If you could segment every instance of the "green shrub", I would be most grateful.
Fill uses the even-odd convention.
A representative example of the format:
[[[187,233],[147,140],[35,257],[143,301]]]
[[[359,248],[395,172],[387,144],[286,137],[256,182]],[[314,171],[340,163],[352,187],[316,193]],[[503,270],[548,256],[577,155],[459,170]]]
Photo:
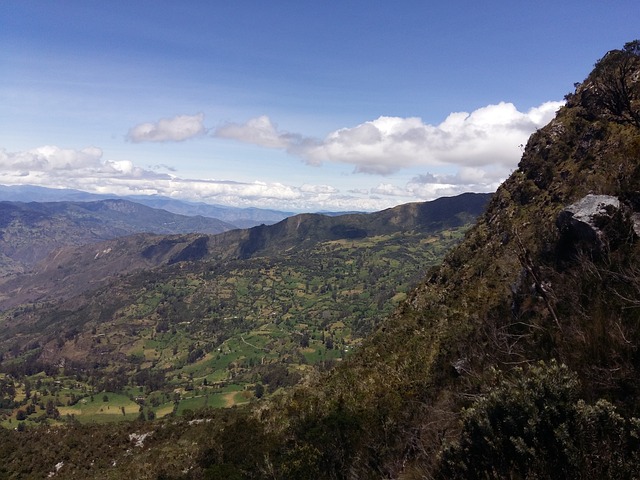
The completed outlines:
[[[526,370],[516,369],[509,378],[498,378],[497,386],[486,395],[476,400],[472,406],[464,412],[462,430],[457,442],[445,448],[441,455],[439,477],[450,479],[497,479],[506,478],[533,479],[636,478],[640,472],[638,449],[640,434],[639,421],[635,419],[626,420],[617,413],[615,407],[605,400],[600,400],[591,406],[579,399],[579,383],[576,375],[564,365],[540,363]]]

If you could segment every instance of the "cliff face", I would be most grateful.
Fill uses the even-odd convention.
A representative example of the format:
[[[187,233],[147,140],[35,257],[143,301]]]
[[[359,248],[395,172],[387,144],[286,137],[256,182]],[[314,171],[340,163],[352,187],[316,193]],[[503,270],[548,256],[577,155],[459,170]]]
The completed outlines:
[[[349,470],[353,476],[377,474],[392,477],[430,471],[443,444],[457,439],[460,410],[492,386],[494,369],[510,372],[516,366],[530,366],[541,360],[561,362],[578,375],[579,397],[589,401],[605,398],[627,415],[639,415],[640,401],[640,243],[633,227],[640,207],[640,43],[634,42],[603,57],[589,77],[570,94],[554,120],[531,136],[518,168],[497,191],[483,216],[465,239],[358,352],[307,398],[299,394],[294,414],[321,423],[336,416],[347,416],[352,423],[338,436],[344,440],[335,450],[343,453],[339,469]],[[561,218],[576,217],[575,206],[594,198],[610,199],[597,203],[589,218],[594,237],[577,235]]]

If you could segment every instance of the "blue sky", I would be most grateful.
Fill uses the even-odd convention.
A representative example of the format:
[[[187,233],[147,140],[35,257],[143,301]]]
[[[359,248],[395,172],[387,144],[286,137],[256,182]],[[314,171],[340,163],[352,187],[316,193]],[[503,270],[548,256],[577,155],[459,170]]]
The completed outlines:
[[[335,210],[372,210],[469,191],[492,191],[516,166],[529,134],[549,121],[575,82],[582,81],[603,54],[639,37],[640,4],[637,0],[508,2],[344,1],[54,1],[5,0],[0,3],[0,184],[30,184],[116,194],[155,194],[211,203],[302,211]]]

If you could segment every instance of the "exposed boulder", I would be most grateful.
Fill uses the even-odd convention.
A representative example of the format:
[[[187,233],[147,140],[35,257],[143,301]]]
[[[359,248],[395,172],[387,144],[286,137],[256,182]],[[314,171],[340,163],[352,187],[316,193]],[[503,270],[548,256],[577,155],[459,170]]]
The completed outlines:
[[[620,203],[617,197],[602,195],[597,195],[589,194],[577,202],[565,208],[559,215],[557,221],[558,227],[563,234],[569,234],[578,240],[585,241],[592,244],[602,243],[603,239],[603,233],[600,227],[610,218],[612,214],[620,208]]]
[[[566,253],[580,251],[598,255],[618,246],[622,241],[631,240],[638,234],[636,224],[633,220],[633,213],[614,196],[589,194],[578,201],[564,208],[557,217],[556,223],[561,235],[561,247]]]

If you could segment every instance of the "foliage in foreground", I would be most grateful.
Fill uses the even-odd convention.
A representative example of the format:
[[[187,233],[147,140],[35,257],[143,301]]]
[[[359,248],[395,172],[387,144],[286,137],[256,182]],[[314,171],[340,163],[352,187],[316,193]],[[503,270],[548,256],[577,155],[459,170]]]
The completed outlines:
[[[363,450],[367,429],[376,427],[374,418],[358,415],[337,404],[334,412],[310,412],[294,421],[284,430],[273,429],[248,409],[208,410],[153,422],[132,422],[104,425],[78,425],[54,428],[43,426],[20,431],[0,429],[0,478],[42,478],[55,471],[55,478],[132,478],[197,480],[209,478],[242,479],[337,479],[362,478],[350,466],[354,456]],[[623,417],[610,402],[601,399],[591,403],[580,399],[581,388],[576,374],[565,365],[552,361],[510,371],[494,372],[494,384],[463,412],[460,433],[440,451],[433,474],[426,477],[414,473],[413,478],[464,479],[550,479],[554,478],[585,479],[639,478],[640,474],[640,419]]]
[[[497,386],[486,395],[478,399],[463,413],[463,428],[458,440],[443,451],[439,477],[445,479],[488,479],[517,478],[528,479],[637,478],[640,474],[640,419],[624,419],[606,399],[590,404],[578,399],[579,383],[576,374],[563,365],[553,362],[548,365],[541,362],[525,371],[516,368],[507,378],[500,374]]]

